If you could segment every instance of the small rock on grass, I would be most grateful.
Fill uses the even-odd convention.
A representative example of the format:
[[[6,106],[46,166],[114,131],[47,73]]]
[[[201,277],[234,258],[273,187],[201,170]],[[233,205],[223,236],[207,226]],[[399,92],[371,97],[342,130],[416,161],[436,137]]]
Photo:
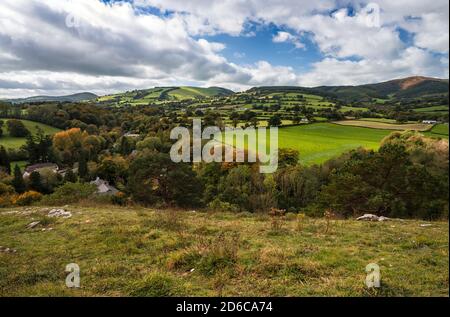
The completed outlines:
[[[357,218],[356,220],[363,221],[385,221],[390,220],[390,218],[382,216],[378,217],[377,215],[371,214],[364,214],[364,215]]]
[[[63,209],[52,209],[48,214],[49,217],[55,217],[70,218],[72,215],[72,213]]]
[[[27,226],[28,229],[32,229],[36,227],[36,226],[40,224],[40,221],[36,221],[32,222],[29,224]]]

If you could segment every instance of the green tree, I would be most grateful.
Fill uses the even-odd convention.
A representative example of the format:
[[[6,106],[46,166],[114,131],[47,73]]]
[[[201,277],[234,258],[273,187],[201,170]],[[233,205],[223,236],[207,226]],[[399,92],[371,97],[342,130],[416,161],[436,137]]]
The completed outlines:
[[[40,173],[36,171],[34,171],[30,174],[29,179],[29,188],[32,190],[39,192],[43,192],[43,187]]]
[[[187,206],[195,206],[200,205],[203,191],[201,183],[192,169],[190,165],[183,163],[173,163],[168,154],[146,151],[131,162],[128,174],[128,180],[127,189],[135,201],[150,205],[159,202],[163,202],[170,205]]]
[[[7,121],[7,126],[9,134],[13,137],[25,137],[30,134],[29,130],[26,128],[22,121],[15,119],[11,119]]]
[[[277,127],[281,125],[282,123],[280,116],[277,114],[274,115],[270,118],[268,123],[269,125],[269,126],[273,127]]]
[[[78,166],[78,175],[81,181],[82,180],[86,180],[88,176],[88,172],[89,174],[87,163],[88,163],[87,159],[86,154],[82,151],[79,157]]]
[[[74,173],[72,169],[69,169],[64,176],[64,182],[68,182],[75,183],[77,182],[77,177],[75,173]]]
[[[0,170],[2,170],[9,174],[11,173],[10,160],[8,152],[6,150],[3,146],[0,146]]]
[[[14,177],[12,183],[13,187],[14,187],[16,192],[18,193],[22,193],[26,190],[26,186],[23,177],[20,167],[16,164],[14,168]]]

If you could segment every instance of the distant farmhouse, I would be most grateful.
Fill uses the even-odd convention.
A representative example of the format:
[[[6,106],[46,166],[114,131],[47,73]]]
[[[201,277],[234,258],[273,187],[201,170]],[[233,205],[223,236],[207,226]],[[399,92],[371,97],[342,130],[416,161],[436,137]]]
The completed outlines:
[[[23,174],[24,179],[29,177],[31,173],[35,172],[39,172],[45,169],[47,169],[53,171],[54,173],[58,173],[59,169],[57,164],[53,163],[41,163],[37,164],[31,165],[27,167],[26,168]]]
[[[117,193],[118,191],[115,187],[111,186],[108,182],[97,177],[95,181],[91,181],[90,184],[93,184],[97,186],[97,194],[106,195],[113,195]]]

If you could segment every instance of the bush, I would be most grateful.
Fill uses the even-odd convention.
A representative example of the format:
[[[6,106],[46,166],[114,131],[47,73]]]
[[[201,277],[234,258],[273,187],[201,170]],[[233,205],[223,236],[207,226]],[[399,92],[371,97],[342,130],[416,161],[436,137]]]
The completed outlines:
[[[38,192],[34,191],[27,191],[22,194],[15,196],[12,201],[14,205],[24,206],[29,205],[42,199],[42,194]]]
[[[0,183],[0,196],[9,194],[13,194],[14,192],[14,187],[11,186],[3,183]]]
[[[1,195],[0,196],[0,208],[9,207],[12,203],[12,196],[8,194],[3,194]]]
[[[221,201],[221,200],[217,198],[208,204],[208,208],[214,211],[220,211],[227,212],[225,211],[237,212],[239,211],[239,207],[236,205],[226,202]]]
[[[122,206],[126,205],[128,199],[127,198],[126,194],[122,192],[118,192],[111,197],[111,201],[113,204]]]
[[[55,205],[75,203],[88,198],[95,193],[97,189],[94,184],[80,183],[71,183],[69,182],[57,188],[53,194],[44,197],[41,204],[51,205]]]

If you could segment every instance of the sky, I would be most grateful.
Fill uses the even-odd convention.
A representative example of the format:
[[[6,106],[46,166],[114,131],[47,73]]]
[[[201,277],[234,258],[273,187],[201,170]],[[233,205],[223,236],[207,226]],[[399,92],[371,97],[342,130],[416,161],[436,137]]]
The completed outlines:
[[[218,86],[240,91],[256,86],[273,85],[315,86],[326,85],[358,85],[417,75],[444,78],[449,78],[449,0],[378,0],[374,1],[328,0],[315,1],[303,0],[147,0],[122,1],[103,0],[0,0],[0,98],[13,98],[37,95],[60,95],[89,91],[100,95],[149,87],[190,85],[203,87]]]

